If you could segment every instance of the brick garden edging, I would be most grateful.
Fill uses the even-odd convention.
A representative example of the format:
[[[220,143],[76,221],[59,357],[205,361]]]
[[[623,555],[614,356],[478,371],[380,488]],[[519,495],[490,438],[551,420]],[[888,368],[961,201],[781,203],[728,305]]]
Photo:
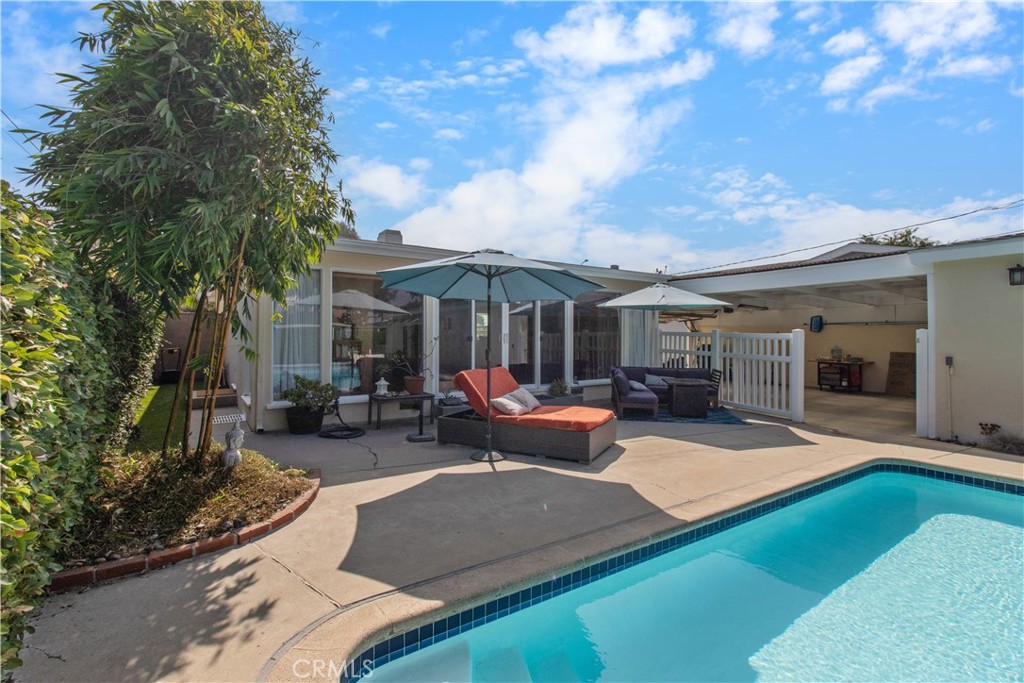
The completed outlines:
[[[55,593],[86,586],[102,581],[140,573],[228,548],[242,545],[280,528],[297,519],[310,505],[317,496],[320,486],[321,470],[312,468],[307,476],[314,481],[313,487],[273,515],[270,520],[247,526],[240,529],[191,543],[111,561],[58,572],[51,575],[50,592]]]

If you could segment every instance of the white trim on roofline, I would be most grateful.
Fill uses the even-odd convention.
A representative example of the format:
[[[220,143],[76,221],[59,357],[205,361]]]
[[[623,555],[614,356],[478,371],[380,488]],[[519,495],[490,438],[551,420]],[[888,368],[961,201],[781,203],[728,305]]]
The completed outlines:
[[[1003,256],[1014,256],[1024,259],[1024,234],[1019,233],[1000,239],[935,246],[917,250],[907,253],[911,262],[917,266],[923,266],[941,262]]]
[[[448,257],[458,256],[467,252],[416,245],[347,238],[339,238],[326,248],[331,251],[357,254],[400,258],[418,261],[428,261]],[[608,278],[649,283],[664,282],[666,277],[659,274],[597,266],[584,265],[541,259],[535,259],[541,262],[563,268],[583,277]]]
[[[726,276],[715,276],[710,273],[705,277],[671,282],[673,286],[699,294],[724,294],[732,292],[841,284],[886,279],[922,276],[930,269],[911,263],[907,252],[887,256],[865,259],[809,265],[769,271],[749,272]]]

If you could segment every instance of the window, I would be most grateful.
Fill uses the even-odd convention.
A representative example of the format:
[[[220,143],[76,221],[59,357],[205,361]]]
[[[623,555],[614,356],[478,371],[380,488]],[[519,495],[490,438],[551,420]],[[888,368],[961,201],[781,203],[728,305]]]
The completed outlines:
[[[298,278],[297,288],[289,291],[286,297],[286,307],[274,304],[275,320],[272,324],[272,395],[274,400],[279,399],[281,391],[294,386],[294,374],[319,381],[321,376],[320,355],[320,315],[321,307],[320,284],[320,272],[315,270]]]
[[[509,371],[520,385],[533,385],[538,382],[535,374],[536,366],[536,322],[537,318],[535,302],[511,302],[509,313],[509,347],[508,351]]]
[[[565,301],[541,301],[540,306],[540,383],[547,384],[559,377],[569,383],[572,378],[565,378],[564,366],[565,352]]]
[[[597,305],[614,298],[619,294],[604,292],[592,292],[581,295],[575,302],[573,323],[574,333],[573,353],[574,357],[573,373],[576,380],[588,380],[609,378],[611,366],[620,364],[620,337],[619,314],[617,309],[601,308]]]
[[[448,391],[453,388],[452,381],[455,374],[471,366],[471,339],[470,326],[472,302],[465,300],[441,300],[439,310],[438,348],[439,352],[439,390]]]
[[[332,323],[331,346],[331,383],[344,394],[367,394],[375,392],[375,384],[383,375],[392,391],[404,389],[403,381],[410,369],[417,373],[424,372],[423,329],[423,299],[421,295],[399,290],[384,290],[379,276],[335,273],[332,279],[331,317]],[[404,358],[410,368],[397,365]]]

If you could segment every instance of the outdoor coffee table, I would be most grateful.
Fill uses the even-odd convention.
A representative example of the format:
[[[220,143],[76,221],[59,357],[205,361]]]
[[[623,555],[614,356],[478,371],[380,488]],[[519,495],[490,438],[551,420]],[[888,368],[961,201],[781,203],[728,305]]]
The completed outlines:
[[[383,403],[419,403],[419,435],[410,435],[409,441],[420,440],[434,440],[433,434],[423,434],[424,403],[429,402],[430,410],[429,409],[430,423],[434,424],[434,405],[435,397],[433,393],[401,394],[381,395],[372,393],[368,397],[368,415],[367,422],[368,426],[372,425],[373,419],[373,409],[376,404],[376,429],[381,429],[381,415]]]
[[[669,398],[669,411],[673,416],[707,418],[707,388],[710,384],[707,380],[684,378],[675,378],[665,377],[665,381],[668,386]]]

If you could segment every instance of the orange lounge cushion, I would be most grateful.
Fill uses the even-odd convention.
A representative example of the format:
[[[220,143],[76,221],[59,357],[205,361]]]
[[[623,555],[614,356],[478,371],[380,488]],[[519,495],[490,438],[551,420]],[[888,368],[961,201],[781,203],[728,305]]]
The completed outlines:
[[[494,414],[491,419],[496,424],[512,424],[530,427],[562,430],[566,431],[587,432],[591,431],[613,419],[614,415],[611,411],[598,408],[582,406],[542,406],[526,414],[518,416]]]
[[[486,416],[488,401],[484,398],[487,392],[487,374],[485,368],[460,371],[453,379],[453,384],[466,395],[466,399],[477,413],[482,416]],[[498,366],[491,369],[491,387],[490,398],[498,398],[518,389],[520,385],[505,367]],[[492,407],[492,418],[503,414]]]
[[[581,406],[542,406],[526,414],[518,416],[506,415],[491,407],[491,419],[493,423],[512,424],[562,430],[588,432],[615,418],[613,412],[603,409]],[[486,370],[482,369],[460,371],[453,379],[454,385],[464,392],[469,403],[479,415],[486,416],[487,404],[484,397],[486,393]],[[516,390],[519,386],[506,367],[498,366],[491,369],[491,398],[497,398]]]

